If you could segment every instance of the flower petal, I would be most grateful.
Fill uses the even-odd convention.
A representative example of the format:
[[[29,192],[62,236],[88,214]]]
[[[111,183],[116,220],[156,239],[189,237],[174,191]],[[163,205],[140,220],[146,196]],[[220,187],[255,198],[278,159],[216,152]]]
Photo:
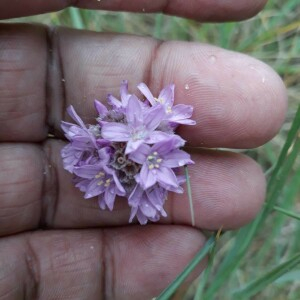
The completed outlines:
[[[164,185],[169,185],[173,187],[178,187],[178,184],[177,179],[174,173],[171,169],[161,166],[158,170],[157,168],[157,173],[156,177],[158,182],[161,183],[166,184]]]
[[[140,83],[137,87],[140,91],[152,105],[153,106],[155,106],[157,103],[154,98],[153,95],[145,83]]]
[[[114,204],[116,195],[115,190],[113,186],[111,186],[105,190],[104,195],[103,197],[106,204],[110,211],[114,210],[113,209]]]
[[[93,198],[91,197],[97,196],[103,193],[104,192],[104,188],[103,185],[98,185],[99,180],[95,179],[93,180],[92,180],[88,186],[85,194],[84,197],[86,199]]]
[[[188,164],[194,164],[194,163],[191,159],[189,154],[184,151],[177,149],[165,155],[162,162],[162,166],[169,167],[167,168],[172,168],[181,167]]]
[[[128,141],[130,137],[130,135],[128,127],[124,124],[114,122],[110,122],[110,123],[103,124],[103,126],[101,130],[101,134],[103,138],[112,141],[120,141],[118,142]]]
[[[174,102],[174,90],[175,86],[176,85],[172,84],[167,86],[160,92],[158,99],[163,99],[163,103],[165,106],[169,106],[172,107]]]
[[[182,187],[180,186],[176,187],[165,184],[162,182],[160,182],[159,185],[167,191],[170,191],[175,193],[182,194],[184,191]]]
[[[129,223],[132,223],[133,219],[136,215],[138,210],[138,207],[132,207],[131,210],[129,221]],[[147,223],[147,220],[146,221]]]
[[[128,203],[129,205],[134,207],[138,207],[139,204],[141,200],[142,196],[144,192],[144,191],[139,184],[136,184],[135,188],[133,190],[128,199]]]
[[[124,107],[126,107],[128,103],[128,101],[131,95],[128,94],[128,82],[127,80],[123,80],[121,84],[120,90],[120,94],[123,108]]]
[[[78,189],[82,192],[86,192],[88,186],[90,182],[90,180],[88,179],[81,179],[80,181],[75,184],[75,187],[80,188]]]
[[[68,107],[67,110],[68,113],[73,120],[83,128],[86,129],[86,127],[82,120],[78,115],[75,110],[73,106],[72,105]]]
[[[172,109],[172,112],[168,117],[167,119],[172,122],[175,122],[181,124],[192,125],[196,124],[196,122],[192,120],[189,120],[187,123],[187,119],[191,117],[193,112],[193,108],[191,105],[177,104],[179,105],[175,105]]]
[[[145,142],[149,144],[153,144],[170,139],[173,135],[160,131],[153,131],[148,138],[145,139]]]
[[[119,195],[120,196],[125,196],[126,192],[122,185],[121,184],[116,174],[116,172],[113,172],[113,178],[115,185],[115,193]]]
[[[128,101],[128,103],[126,109],[126,118],[129,125],[133,127],[138,127],[143,124],[142,106],[141,106],[140,102],[136,96],[135,95],[131,95]]]
[[[165,111],[163,106],[159,104],[145,111],[144,116],[144,124],[149,131],[152,131],[156,129],[164,118],[165,116]]]
[[[98,165],[100,164],[96,165],[85,165],[78,167],[74,167],[73,173],[82,178],[91,179],[95,178],[96,174],[97,175],[100,171],[101,173],[102,167]]]
[[[74,148],[71,144],[67,144],[66,146],[62,148],[61,153],[61,157],[62,155],[64,169],[70,172],[71,173],[73,173],[74,166],[80,161],[83,155],[83,151],[78,150]]]
[[[148,218],[142,213],[140,209],[138,209],[136,215],[138,220],[141,225],[146,225],[148,221]]]
[[[157,212],[157,211],[153,205],[152,205],[150,201],[146,201],[149,200],[145,196],[139,207],[141,211],[146,217],[150,218],[154,218],[156,216]]]
[[[152,188],[147,190],[146,192],[149,200],[155,208],[159,211],[161,211],[164,204],[167,193],[167,191],[157,185]]]
[[[178,124],[187,125],[195,125],[196,123],[196,121],[189,119],[181,119],[174,121],[172,119],[172,122],[174,122]]]
[[[94,106],[100,116],[106,115],[106,114],[108,111],[108,109],[99,101],[95,99],[94,102]]]
[[[107,96],[107,100],[108,104],[109,104],[115,108],[121,108],[122,106],[122,105],[121,101],[120,101],[111,94],[108,94]]]
[[[85,150],[94,150],[95,148],[92,140],[87,136],[75,136],[72,141],[71,143],[74,148],[78,150],[84,151]]]
[[[101,139],[97,139],[96,142],[96,143],[100,148],[110,146],[111,144],[111,142],[107,140],[100,138]]]
[[[143,140],[139,140],[133,141],[134,140],[129,140],[127,143],[125,153],[126,155],[131,153],[135,151],[143,144]]]
[[[62,121],[61,122],[61,127],[63,131],[67,134],[68,134],[69,131],[72,126],[74,126],[74,124],[68,122]],[[68,137],[66,134],[67,139]]]
[[[106,209],[106,204],[104,199],[104,195],[102,194],[98,196],[98,204],[101,209],[104,210]]]
[[[172,135],[172,136],[157,143],[152,147],[151,152],[155,152],[154,151],[158,152],[160,156],[162,156],[166,155],[177,148],[182,147],[185,143],[185,142],[182,138],[177,135]]]
[[[145,163],[142,167],[140,173],[140,178],[139,176],[140,183],[143,189],[145,190],[149,188],[155,184],[156,182],[156,176],[152,170],[149,170],[148,165]]]
[[[148,155],[149,155],[151,147],[145,144],[141,144],[135,151],[129,154],[129,159],[130,159],[135,162],[139,164],[143,164],[146,160]]]

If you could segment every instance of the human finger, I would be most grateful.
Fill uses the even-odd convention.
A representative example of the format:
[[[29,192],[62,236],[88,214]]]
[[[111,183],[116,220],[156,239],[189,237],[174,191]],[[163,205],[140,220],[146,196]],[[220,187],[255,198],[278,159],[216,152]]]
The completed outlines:
[[[63,169],[60,154],[61,149],[65,144],[56,140],[51,140],[44,145],[44,150],[40,147],[32,145],[16,144],[8,144],[0,146],[0,160],[2,168],[0,175],[0,185],[2,189],[0,196],[0,235],[5,235],[36,228],[84,228],[114,226],[123,226],[128,224],[130,209],[125,199],[117,199],[113,212],[101,210],[98,206],[97,199],[84,199],[82,193],[72,184],[72,176]],[[222,151],[202,150],[191,155],[196,164],[189,167],[196,227],[214,230],[221,228],[228,229],[237,228],[251,221],[260,208],[265,196],[265,181],[263,173],[256,163],[244,155]],[[165,206],[168,218],[161,218],[160,222],[166,224],[178,224],[191,225],[191,217],[187,193],[177,194],[169,193]]]
[[[2,54],[0,85],[1,90],[0,103],[2,110],[0,117],[0,141],[36,141],[46,139],[47,131],[59,137],[63,137],[60,127],[61,120],[65,118],[66,106],[73,105],[85,122],[94,122],[95,113],[93,106],[94,97],[104,101],[108,92],[118,95],[120,82],[124,79],[129,79],[131,92],[137,92],[136,85],[141,82],[147,83],[156,96],[161,88],[170,83],[175,83],[175,102],[194,105],[193,119],[198,123],[193,128],[186,126],[178,131],[192,146],[213,147],[248,148],[260,146],[276,134],[283,122],[285,114],[287,101],[285,87],[277,74],[266,65],[248,56],[203,44],[171,41],[161,43],[151,38],[97,33],[63,29],[56,30],[48,34],[45,28],[29,26],[5,25],[0,34],[0,50]]]
[[[79,299],[83,300],[104,299],[108,300],[119,299],[150,299],[160,293],[175,277],[201,248],[205,239],[200,232],[192,228],[177,226],[132,226],[121,228],[96,230],[60,231],[43,231],[18,235],[0,239],[0,267],[1,273],[0,296],[4,299],[10,300],[21,299]],[[190,279],[191,279],[203,269],[205,263],[202,263]]]
[[[119,11],[127,11],[145,13],[162,12],[166,14],[175,15],[183,17],[191,18],[203,21],[217,21],[240,20],[248,18],[259,12],[265,4],[267,0],[254,0],[250,1],[244,0],[236,1],[232,0],[226,1],[218,0],[214,1],[204,0],[175,0],[170,1],[162,0],[149,1],[145,0],[137,1],[132,0],[128,1],[104,1],[62,0],[54,0],[50,1],[42,0],[29,0],[25,4],[20,5],[18,0],[2,0],[0,3],[0,19],[13,18],[56,11],[72,6],[91,9]]]

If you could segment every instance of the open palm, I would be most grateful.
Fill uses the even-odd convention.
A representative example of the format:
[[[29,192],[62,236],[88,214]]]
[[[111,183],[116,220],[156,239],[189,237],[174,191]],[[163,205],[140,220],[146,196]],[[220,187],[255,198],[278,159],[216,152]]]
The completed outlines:
[[[238,228],[251,220],[260,208],[265,194],[265,180],[260,168],[255,162],[243,155],[227,151],[206,150],[198,148],[249,148],[261,145],[274,136],[283,122],[286,105],[285,89],[279,77],[266,65],[250,57],[204,44],[180,42],[163,42],[147,37],[120,35],[29,25],[2,24],[0,28],[0,142],[0,299],[149,299],[159,293],[183,268],[206,240],[199,229],[216,230],[222,226],[226,229]],[[194,127],[180,128],[180,133],[188,142],[195,165],[189,167],[197,228],[190,227],[191,219],[186,195],[171,195],[165,206],[168,216],[155,225],[128,225],[129,207],[117,201],[114,212],[100,211],[96,200],[84,200],[82,195],[72,184],[70,174],[63,169],[59,151],[65,144],[59,122],[68,118],[65,114],[67,106],[72,105],[87,124],[94,121],[93,98],[105,99],[108,92],[118,93],[120,82],[126,78],[132,87],[144,81],[155,94],[168,83],[176,84],[175,102],[194,105],[193,119],[198,123]],[[263,5],[263,1],[208,1],[202,0],[144,1],[90,1],[73,1],[81,7],[117,10],[158,11],[204,20],[216,20],[243,19],[256,13]],[[20,6],[16,0],[2,0],[0,4],[0,18],[8,18],[62,9],[72,1],[51,1],[31,0]]]

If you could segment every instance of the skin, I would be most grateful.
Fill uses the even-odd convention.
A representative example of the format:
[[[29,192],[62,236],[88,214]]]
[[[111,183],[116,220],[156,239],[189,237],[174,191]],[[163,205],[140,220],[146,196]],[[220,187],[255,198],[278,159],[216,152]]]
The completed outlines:
[[[251,148],[264,144],[276,134],[283,122],[286,109],[286,91],[280,78],[265,64],[247,56],[204,44],[179,42],[161,42],[151,38],[80,31],[58,28],[51,30],[42,26],[0,24],[0,156],[0,299],[149,299],[155,296],[172,281],[205,242],[205,238],[199,229],[236,229],[252,220],[260,208],[265,196],[265,180],[259,165],[244,155],[227,151],[193,149],[193,147],[218,148]],[[156,95],[165,84],[175,83],[177,102],[191,104],[196,108],[193,117],[198,125],[180,129],[180,133],[188,142],[195,164],[190,168],[196,223],[196,228],[192,227],[186,196],[170,195],[166,207],[169,216],[158,224],[144,226],[128,225],[129,210],[121,201],[117,201],[115,212],[100,211],[95,200],[84,200],[82,194],[72,186],[70,174],[63,170],[59,152],[65,144],[60,127],[60,120],[69,120],[64,111],[71,103],[85,122],[92,121],[94,116],[92,104],[94,97],[103,100],[109,91],[117,95],[121,79],[128,79],[132,90],[140,82],[145,82]],[[173,1],[103,1],[86,4],[86,1],[57,1],[27,0],[25,6],[16,0],[2,0],[0,4],[0,18],[8,18],[58,10],[73,4],[82,7],[117,10],[138,11],[142,8],[208,21],[240,20],[252,16],[264,6],[264,1],[179,0]],[[198,274],[204,267],[203,263],[194,275]],[[50,132],[55,138],[47,138]]]

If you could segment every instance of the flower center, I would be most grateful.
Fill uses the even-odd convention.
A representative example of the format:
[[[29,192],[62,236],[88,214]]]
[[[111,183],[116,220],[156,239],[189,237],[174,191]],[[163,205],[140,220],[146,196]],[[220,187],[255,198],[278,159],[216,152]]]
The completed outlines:
[[[155,101],[159,103],[164,104],[165,102],[166,101],[162,98],[154,98]]]
[[[161,163],[163,160],[159,157],[157,152],[156,151],[154,152],[147,157],[148,166],[149,170],[157,169],[159,168]]]
[[[144,126],[142,126],[138,128],[132,128],[131,134],[133,142],[134,141],[135,141],[143,139],[146,137],[147,133]]]

